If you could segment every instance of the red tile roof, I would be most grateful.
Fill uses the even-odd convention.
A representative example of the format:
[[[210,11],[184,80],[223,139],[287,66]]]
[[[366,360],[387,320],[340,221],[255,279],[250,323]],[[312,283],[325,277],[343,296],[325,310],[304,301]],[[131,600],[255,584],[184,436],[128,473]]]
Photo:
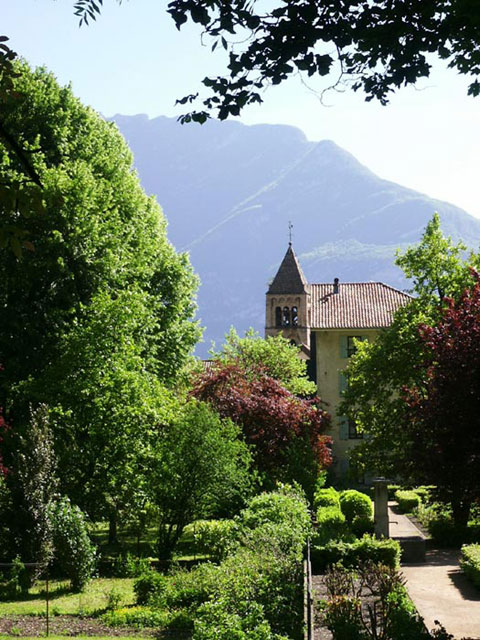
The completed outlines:
[[[346,283],[339,282],[339,293],[333,293],[333,284],[309,284],[311,297],[311,329],[344,329],[377,328],[386,327],[391,324],[394,311],[408,303],[412,298],[408,294],[382,283],[376,282]]]

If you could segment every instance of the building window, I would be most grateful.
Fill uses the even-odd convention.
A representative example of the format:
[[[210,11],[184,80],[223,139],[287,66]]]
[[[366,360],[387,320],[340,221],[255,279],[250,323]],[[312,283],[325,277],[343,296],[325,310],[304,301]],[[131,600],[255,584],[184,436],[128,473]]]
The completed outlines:
[[[289,308],[285,306],[283,309],[283,320],[282,325],[286,327],[290,326],[290,312]]]
[[[293,306],[291,312],[292,327],[293,326],[298,326],[298,310],[296,306]]]
[[[281,327],[282,325],[282,312],[281,307],[277,306],[275,309],[275,326],[277,327]]]
[[[361,340],[362,338],[363,337],[356,335],[358,336],[347,336],[347,357],[351,357],[352,356],[356,353],[357,349],[354,343],[354,340]]]
[[[348,420],[348,439],[363,439],[363,433],[357,430],[357,426],[355,420],[349,419]]]

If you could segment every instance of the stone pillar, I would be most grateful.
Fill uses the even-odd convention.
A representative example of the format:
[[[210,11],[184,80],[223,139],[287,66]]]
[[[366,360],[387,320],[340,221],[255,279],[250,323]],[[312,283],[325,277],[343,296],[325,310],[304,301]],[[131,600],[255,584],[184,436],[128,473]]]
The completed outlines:
[[[389,538],[388,495],[388,481],[384,478],[377,478],[373,480],[374,490],[374,529],[376,537],[382,537]]]

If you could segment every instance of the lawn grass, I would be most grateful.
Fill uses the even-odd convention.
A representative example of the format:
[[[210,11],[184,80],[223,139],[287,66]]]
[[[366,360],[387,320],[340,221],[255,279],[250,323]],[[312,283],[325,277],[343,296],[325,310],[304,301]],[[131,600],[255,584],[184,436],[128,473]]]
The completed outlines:
[[[83,592],[73,593],[69,591],[69,581],[51,580],[49,587],[49,605],[51,615],[89,615],[107,606],[109,594],[113,591],[120,595],[119,607],[134,604],[135,600],[133,589],[134,578],[97,578],[90,581]],[[12,601],[0,602],[0,615],[25,615],[44,614],[46,609],[45,594],[45,581],[39,581],[24,598]]]
[[[90,534],[94,543],[98,546],[99,550],[107,565],[110,564],[109,559],[130,554],[131,556],[148,558],[154,563],[158,561],[156,546],[158,534],[158,525],[150,526],[143,532],[141,537],[137,538],[136,532],[130,528],[119,526],[117,535],[118,541],[114,544],[108,544],[108,522],[95,522],[90,527]],[[173,558],[177,562],[189,562],[199,559],[208,559],[205,555],[198,552],[195,542],[195,523],[186,526],[177,545]]]

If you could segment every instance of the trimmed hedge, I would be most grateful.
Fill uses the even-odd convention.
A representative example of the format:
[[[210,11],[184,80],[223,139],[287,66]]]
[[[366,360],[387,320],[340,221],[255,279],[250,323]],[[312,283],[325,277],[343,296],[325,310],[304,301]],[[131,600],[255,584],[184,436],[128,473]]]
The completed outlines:
[[[420,497],[422,503],[426,504],[430,503],[435,486],[431,485],[425,485],[416,487],[412,491]]]
[[[401,551],[399,543],[395,540],[387,539],[380,540],[367,534],[361,538],[353,542],[332,541],[323,546],[319,545],[313,545],[311,552],[312,563],[314,571],[319,572],[323,572],[328,566],[339,563],[346,567],[354,568],[367,561],[385,565],[396,569],[399,565]]]
[[[336,507],[340,510],[340,493],[332,487],[328,488],[321,488],[317,489],[314,495],[313,504],[315,510],[316,510],[322,507]]]
[[[372,518],[373,514],[373,504],[371,499],[365,494],[355,490],[351,489],[343,491],[340,495],[340,508],[346,519],[349,524],[352,524],[356,518]]]
[[[460,566],[466,575],[473,583],[476,587],[480,589],[480,544],[462,545],[461,551]]]
[[[317,512],[317,521],[318,527],[315,532],[314,539],[320,545],[325,544],[332,540],[344,537],[349,531],[346,519],[339,507],[333,506],[326,506],[324,507],[320,507]]]
[[[408,513],[412,511],[419,506],[421,502],[421,498],[415,491],[411,490],[397,490],[395,493],[395,499],[399,506],[399,508],[402,513]]]

